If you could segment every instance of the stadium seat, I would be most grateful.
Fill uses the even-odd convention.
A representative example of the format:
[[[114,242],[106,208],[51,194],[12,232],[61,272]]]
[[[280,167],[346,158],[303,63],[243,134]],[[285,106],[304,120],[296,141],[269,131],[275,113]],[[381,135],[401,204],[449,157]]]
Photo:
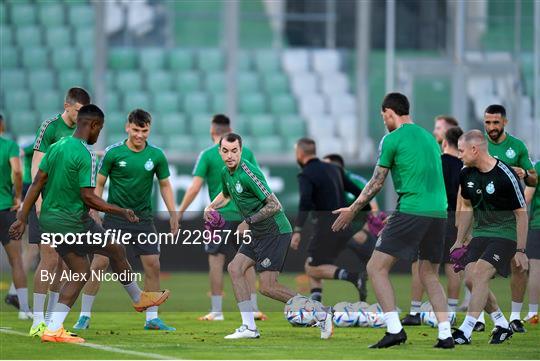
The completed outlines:
[[[309,68],[309,62],[308,51],[303,49],[292,49],[283,51],[282,55],[282,59],[283,69],[290,74],[294,74],[300,72],[307,72]]]
[[[5,92],[15,90],[21,90],[26,89],[26,78],[27,74],[23,70],[17,69],[7,69],[2,71],[0,78],[0,86],[1,90]]]
[[[23,135],[34,135],[39,127],[39,123],[35,113],[30,111],[14,111],[9,114],[10,129],[9,130],[13,133],[17,134],[18,136]]]
[[[29,89],[34,92],[38,92],[41,90],[45,90],[44,94],[51,90],[56,89],[55,75],[52,71],[46,70],[34,70],[29,72],[28,77],[28,81]]]
[[[208,73],[205,78],[205,90],[211,93],[224,93],[225,91],[225,74],[222,72],[214,72],[212,73]]]
[[[271,115],[256,115],[251,117],[250,125],[251,131],[251,135],[259,137],[272,136],[276,134],[275,128],[274,119]]]
[[[48,113],[52,114],[60,111],[63,107],[63,100],[61,94],[53,90],[50,90],[43,92],[38,89],[35,89],[32,96],[34,103],[34,108],[42,113]]]
[[[201,49],[198,53],[198,68],[203,71],[208,72],[214,72],[223,71],[224,63],[223,59],[224,59],[223,55],[221,51],[217,49]]]
[[[175,88],[180,92],[185,94],[198,91],[201,89],[201,80],[200,75],[196,72],[182,72],[177,74],[175,84],[176,84]]]
[[[74,27],[90,27],[94,25],[94,12],[91,5],[70,5],[68,8],[68,17],[70,24]]]
[[[126,139],[127,137],[127,133],[126,135],[125,131],[121,131],[111,132],[107,131],[107,145],[111,145],[122,141]]]
[[[1,46],[3,50],[5,47],[13,45],[13,36],[12,29],[10,26],[4,25],[0,25],[0,46]]]
[[[174,92],[159,92],[153,94],[152,99],[152,106],[150,107],[154,112],[167,113],[173,113],[179,111],[179,105],[178,94]]]
[[[92,71],[92,70],[94,63],[94,54],[93,49],[84,50],[80,49],[78,49],[79,53],[80,63],[85,70]]]
[[[120,102],[120,98],[117,92],[112,91],[108,91],[106,97],[105,109],[107,113],[110,112],[116,112],[120,111],[123,107],[121,107]]]
[[[127,119],[128,112],[116,112],[108,111],[105,117],[105,123],[107,128],[107,132],[115,134],[121,133],[126,131],[124,130]]]
[[[239,72],[237,86],[239,94],[246,93],[259,92],[259,80],[257,74],[252,72]]]
[[[139,91],[142,90],[142,81],[140,72],[127,70],[129,71],[117,71],[115,78],[115,88],[122,91],[127,92]]]
[[[286,75],[280,72],[275,72],[271,73],[263,74],[263,83],[264,89],[267,93],[272,95],[280,93],[285,93],[289,91],[289,80]]]
[[[7,22],[7,15],[6,6],[3,1],[2,3],[1,1],[0,6],[0,24],[6,24]]]
[[[236,118],[231,120],[231,127],[234,132],[239,134],[243,136],[247,134],[249,134],[249,127],[250,119],[246,116],[241,115],[237,115]]]
[[[30,93],[24,90],[10,90],[9,92],[5,92],[4,95],[5,108],[9,110],[22,110],[31,109],[30,100],[31,98]]]
[[[291,75],[291,88],[293,93],[298,96],[304,96],[308,94],[313,94],[317,93],[318,85],[317,77],[314,73],[306,72],[298,72]]]
[[[267,73],[274,73],[279,72],[281,67],[280,64],[280,57],[278,52],[271,50],[257,50],[255,53],[255,67],[259,72],[264,74]]]
[[[109,68],[113,70],[129,70],[137,68],[137,55],[136,50],[132,48],[122,47],[124,48],[113,48],[109,50],[108,63]]]
[[[140,108],[145,110],[151,112],[149,95],[145,92],[132,91],[124,93],[124,99],[123,103],[125,111],[129,112],[137,108]]]
[[[203,113],[206,114],[209,110],[209,101],[207,96],[205,93],[196,92],[187,94],[184,98],[184,109],[186,113],[191,114],[199,114]]]
[[[185,116],[180,113],[174,113],[171,112],[167,113],[157,113],[153,120],[153,130],[159,134],[172,136],[183,135],[187,134],[187,121]]]
[[[341,94],[348,94],[348,78],[342,73],[327,73],[320,77],[320,85],[322,93],[328,96],[336,95]]]
[[[168,91],[172,90],[173,81],[172,74],[166,71],[151,71],[147,73],[146,80],[146,87],[150,92]]]
[[[283,141],[281,137],[275,136],[266,136],[262,137],[259,137],[255,139],[256,147],[256,151],[260,153],[264,153],[272,155],[273,154],[278,154],[283,152]]]
[[[209,138],[209,133],[210,123],[212,116],[211,114],[200,113],[191,117],[190,122],[191,133],[195,136],[205,136]]]
[[[266,112],[266,102],[265,98],[262,94],[258,93],[253,93],[251,94],[247,94],[240,97],[239,102],[239,108],[241,113],[248,114],[260,114]]]
[[[39,5],[38,10],[38,16],[40,24],[46,27],[55,26],[59,24],[64,24],[64,8],[62,4],[49,2],[50,3],[44,3]]]
[[[278,94],[278,95],[271,97],[270,103],[271,107],[271,112],[276,115],[296,114],[296,102],[293,96],[289,94]]]
[[[326,103],[324,97],[320,95],[316,94],[310,94],[303,96],[299,99],[300,110],[300,114],[308,119],[312,115],[316,115],[318,116],[326,112]]]
[[[340,95],[334,95],[329,98],[329,109],[331,114],[339,116],[347,114],[354,114],[356,110],[356,104],[355,100],[352,95],[348,94],[342,94]]]
[[[93,47],[94,41],[94,29],[89,27],[84,27],[80,28],[74,27],[76,28],[72,28],[75,32],[75,44],[78,48],[83,49],[87,49],[91,47]]]
[[[212,97],[211,109],[213,113],[226,113],[226,105],[227,101],[226,99],[226,95],[222,93],[218,94],[213,94]]]
[[[247,51],[239,51],[238,56],[238,70],[241,71],[247,71],[251,70],[252,64],[252,56],[251,52]]]
[[[320,49],[312,51],[312,60],[313,68],[318,74],[334,73],[338,72],[340,68],[340,57],[338,52],[334,49]]]
[[[182,49],[172,49],[168,55],[168,63],[169,69],[173,70],[180,71],[192,70],[194,61],[192,52],[188,50]]]
[[[283,116],[279,118],[277,123],[278,133],[284,137],[288,137],[299,138],[305,136],[305,124],[304,120],[300,117],[295,115],[290,115],[288,116]]]
[[[41,31],[39,27],[35,26],[18,26],[16,32],[16,43],[20,45],[20,46],[24,46],[24,49],[35,46],[39,46],[42,44],[41,35]]]
[[[12,3],[10,6],[10,20],[11,24],[16,24],[17,26],[21,26],[34,25],[36,22],[36,10],[34,5],[30,4]]]
[[[199,151],[201,151],[211,146],[212,146],[212,141],[208,134],[204,135],[200,135],[195,138],[194,146],[194,150]]]
[[[48,57],[48,53],[45,48],[33,47],[28,48],[24,48],[22,55],[22,63],[23,67],[30,69],[42,69],[48,67],[48,63],[47,61]]]
[[[167,138],[166,146],[168,150],[184,153],[194,152],[194,142],[192,137],[184,135],[184,136],[175,135]]]
[[[71,31],[69,27],[59,26],[52,27],[45,27],[45,42],[48,47],[53,49],[57,47],[66,47],[71,46]]]
[[[139,67],[146,71],[154,71],[163,69],[165,65],[165,54],[163,48],[145,48],[144,50],[139,52]]]
[[[15,47],[2,46],[2,51],[0,51],[0,61],[2,68],[3,72],[7,69],[16,68],[19,66],[19,53]]]
[[[156,134],[149,139],[149,143],[152,145],[161,149],[164,149],[167,143],[167,137],[162,135]]]
[[[53,49],[51,53],[52,55],[51,61],[53,66],[56,70],[61,71],[70,70],[79,68],[78,59],[78,51],[70,47],[66,47],[68,48],[63,48]]]

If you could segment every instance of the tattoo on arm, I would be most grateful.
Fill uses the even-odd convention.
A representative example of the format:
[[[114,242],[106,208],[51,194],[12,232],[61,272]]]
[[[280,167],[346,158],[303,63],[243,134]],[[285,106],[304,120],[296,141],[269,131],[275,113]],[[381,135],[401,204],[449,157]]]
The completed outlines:
[[[265,201],[266,203],[258,212],[251,216],[251,223],[256,223],[266,219],[272,216],[278,212],[282,209],[281,205],[275,194],[271,194]]]
[[[382,188],[384,184],[386,178],[389,172],[389,168],[382,167],[380,166],[376,166],[373,176],[363,189],[360,195],[353,204],[352,207],[353,211],[356,212],[365,207],[375,196]]]

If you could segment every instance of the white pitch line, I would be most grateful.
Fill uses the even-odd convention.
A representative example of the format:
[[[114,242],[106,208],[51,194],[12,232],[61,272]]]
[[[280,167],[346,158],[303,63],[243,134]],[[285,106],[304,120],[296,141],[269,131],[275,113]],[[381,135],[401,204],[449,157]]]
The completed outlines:
[[[72,345],[76,345],[91,348],[99,350],[130,355],[149,358],[166,360],[177,359],[177,358],[167,356],[159,354],[134,351],[108,346],[84,342],[86,343],[77,343]],[[29,337],[27,333],[23,333],[6,328],[0,327],[0,332],[8,334],[18,335],[20,336]]]

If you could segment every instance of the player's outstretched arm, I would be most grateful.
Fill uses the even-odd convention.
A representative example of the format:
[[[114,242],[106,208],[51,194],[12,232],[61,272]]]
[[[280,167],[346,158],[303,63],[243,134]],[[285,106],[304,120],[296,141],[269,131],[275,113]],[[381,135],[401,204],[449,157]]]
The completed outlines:
[[[180,205],[179,210],[179,221],[181,221],[184,213],[191,204],[196,197],[200,191],[204,183],[204,179],[198,176],[194,176],[192,182],[186,191]]]
[[[42,152],[37,150],[34,150],[32,159],[31,168],[31,173],[32,179],[35,179],[39,170],[39,166],[45,154],[45,153]],[[38,198],[35,203],[36,211],[39,215],[41,208],[42,199],[40,194]]]
[[[13,205],[10,210],[17,211],[19,208],[21,203],[22,195],[22,171],[21,162],[20,158],[16,156],[9,159],[9,161],[11,168],[11,178],[12,176],[15,192]]]
[[[179,226],[178,217],[176,211],[173,190],[169,178],[159,180],[160,192],[163,200],[169,212],[170,216],[170,228],[172,234],[176,234],[178,230]]]
[[[532,187],[526,187],[524,192],[525,194],[525,199],[527,204],[530,205],[534,196],[536,189]]]
[[[83,201],[87,207],[103,212],[117,215],[121,216],[125,218],[129,221],[134,223],[140,220],[135,215],[132,209],[125,209],[117,206],[113,204],[108,203],[101,198],[96,195],[93,187],[85,187],[80,189],[80,194]]]
[[[209,205],[205,208],[204,213],[204,218],[206,221],[210,221],[212,217],[211,217],[210,213],[218,209],[222,208],[229,203],[230,199],[230,198],[226,196],[223,192],[220,192]]]
[[[517,267],[523,272],[528,271],[528,260],[527,256],[523,250],[525,250],[527,238],[528,230],[528,218],[527,209],[525,207],[514,210],[514,214],[516,218],[517,244],[517,249],[521,251],[516,252],[514,257]]]
[[[462,247],[464,243],[466,243],[472,224],[473,218],[473,209],[470,200],[462,198],[461,204],[461,208],[459,212],[456,216],[456,225],[458,229],[456,240],[455,244],[452,246],[451,251],[457,248]]]
[[[282,210],[282,206],[276,196],[272,193],[264,200],[265,204],[259,211],[252,215],[248,217],[249,219],[248,224],[256,223],[271,217],[277,213]]]

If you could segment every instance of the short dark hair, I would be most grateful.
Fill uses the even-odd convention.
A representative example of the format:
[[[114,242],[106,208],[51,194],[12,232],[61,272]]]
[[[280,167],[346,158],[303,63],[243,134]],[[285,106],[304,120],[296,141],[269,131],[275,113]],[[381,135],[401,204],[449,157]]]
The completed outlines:
[[[452,116],[448,115],[439,115],[435,117],[435,121],[443,119],[447,124],[452,126],[455,127],[459,126],[457,119]]]
[[[104,114],[102,110],[96,105],[92,104],[90,104],[82,106],[78,112],[77,119],[77,124],[80,124],[87,121],[97,120],[104,121]]]
[[[493,104],[491,105],[490,105],[486,108],[485,113],[490,114],[501,114],[502,118],[506,118],[506,111],[504,106],[497,104]]]
[[[230,120],[226,115],[222,114],[215,114],[212,118],[212,124],[226,126],[230,126],[231,121]]]
[[[297,143],[297,147],[300,147],[304,152],[305,153],[309,155],[316,155],[316,143],[313,139],[305,137],[298,139]]]
[[[400,93],[395,92],[393,93],[388,93],[384,98],[382,103],[381,108],[383,112],[387,109],[391,109],[399,116],[409,115],[410,104],[406,96]]]
[[[72,87],[74,88],[70,88],[66,94],[65,99],[65,103],[67,103],[72,105],[78,103],[84,106],[90,104],[91,100],[90,96],[86,90],[82,88],[78,87]]]
[[[128,122],[132,124],[134,124],[140,127],[144,127],[151,124],[152,118],[150,114],[146,111],[142,109],[138,108],[136,109],[131,111],[128,116]]]
[[[444,138],[451,147],[453,147],[457,148],[458,146],[458,142],[459,138],[463,135],[463,130],[458,126],[454,126],[456,127],[451,127],[445,132],[444,137]]]
[[[219,142],[219,146],[221,149],[222,141],[224,140],[228,142],[233,142],[238,141],[240,148],[242,148],[242,140],[241,136],[235,133],[227,133],[227,134],[221,137]]]
[[[334,153],[333,154],[329,154],[323,157],[323,159],[327,159],[334,163],[335,163],[339,164],[342,168],[345,167],[344,160],[342,156],[338,154]]]

